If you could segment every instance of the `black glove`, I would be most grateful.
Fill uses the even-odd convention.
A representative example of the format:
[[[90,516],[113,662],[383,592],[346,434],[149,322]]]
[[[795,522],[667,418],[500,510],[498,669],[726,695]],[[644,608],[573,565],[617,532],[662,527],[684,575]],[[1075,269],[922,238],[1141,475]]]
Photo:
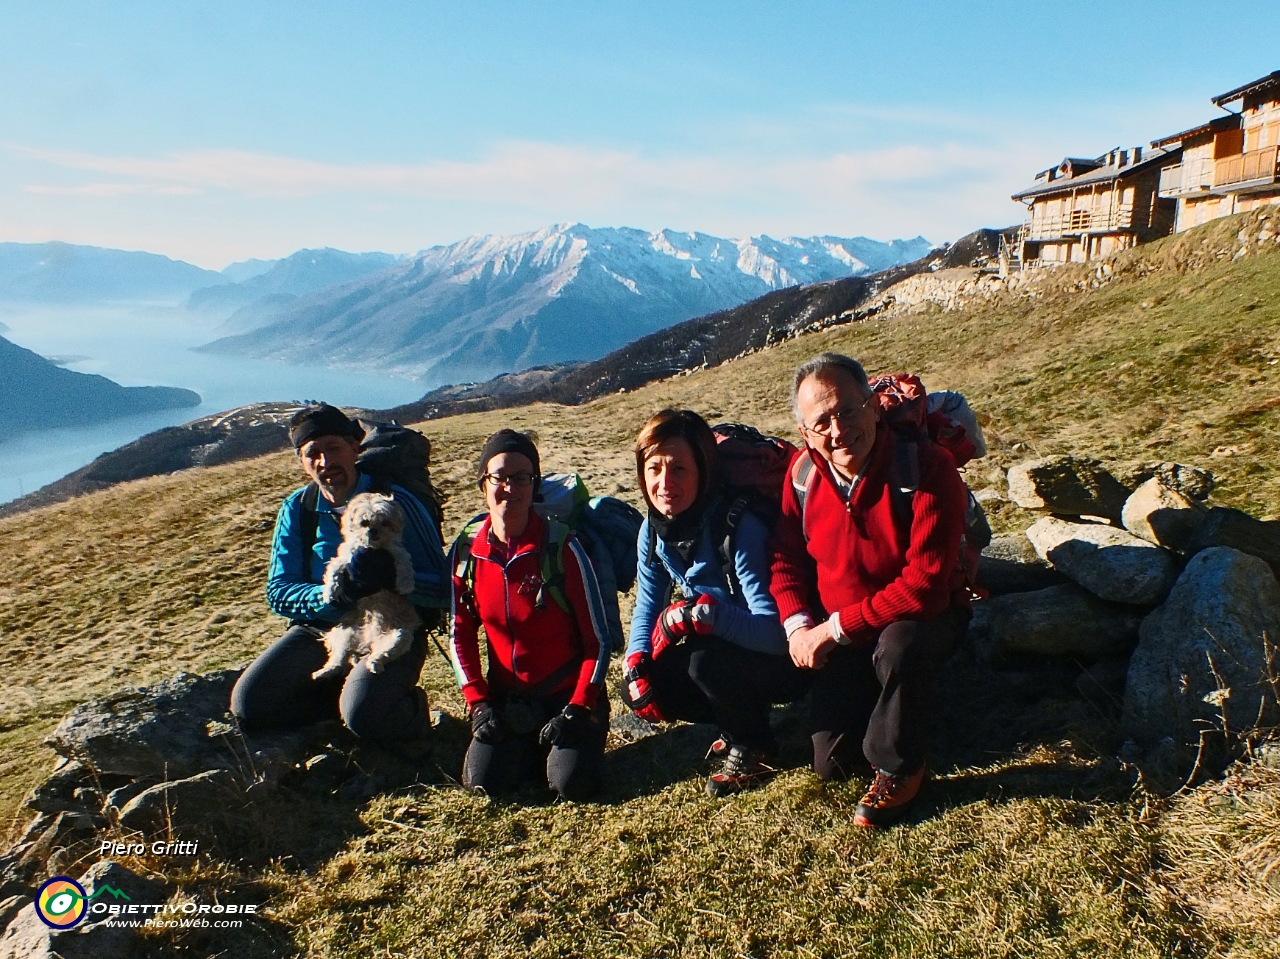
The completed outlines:
[[[505,730],[500,714],[487,700],[482,700],[473,705],[471,709],[471,717],[472,735],[474,740],[483,744],[492,745],[502,741],[505,737]]]
[[[335,573],[330,594],[331,602],[340,606],[353,606],[361,599],[383,589],[395,590],[397,576],[394,558],[385,549],[370,549],[361,547],[354,551],[349,562]]]
[[[538,741],[543,745],[566,747],[574,745],[581,740],[591,721],[589,710],[580,705],[570,703],[564,707],[563,711],[548,721],[541,731]]]

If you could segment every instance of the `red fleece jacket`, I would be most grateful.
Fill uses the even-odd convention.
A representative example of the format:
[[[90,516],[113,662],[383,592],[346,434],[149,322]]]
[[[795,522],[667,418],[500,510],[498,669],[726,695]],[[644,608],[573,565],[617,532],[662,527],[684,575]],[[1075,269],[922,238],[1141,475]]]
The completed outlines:
[[[837,488],[828,464],[817,452],[804,448],[796,456],[809,456],[816,466],[803,517],[789,473],[783,492],[781,516],[774,532],[771,588],[784,623],[795,614],[807,613],[818,623],[837,610],[842,630],[856,646],[873,643],[883,629],[895,621],[933,618],[955,602],[963,604],[965,577],[959,565],[960,542],[964,531],[967,492],[949,453],[932,443],[920,444],[920,485],[912,499],[912,519],[909,538],[894,516],[889,483],[897,438],[888,427],[881,423],[868,463],[849,501]]]
[[[453,650],[463,694],[469,706],[490,697],[490,687],[507,694],[549,696],[572,689],[571,702],[590,708],[596,703],[607,670],[610,647],[606,640],[602,605],[594,574],[581,546],[571,534],[563,550],[564,581],[561,588],[572,611],[566,612],[550,593],[545,595],[542,609],[535,604],[542,581],[540,552],[545,530],[544,521],[534,512],[524,533],[507,545],[505,551],[491,543],[489,519],[484,520],[471,547],[474,564],[474,609],[462,599],[466,587],[453,561]],[[488,646],[488,676],[481,669],[478,631],[483,624]],[[536,689],[570,663],[561,680],[548,689]]]

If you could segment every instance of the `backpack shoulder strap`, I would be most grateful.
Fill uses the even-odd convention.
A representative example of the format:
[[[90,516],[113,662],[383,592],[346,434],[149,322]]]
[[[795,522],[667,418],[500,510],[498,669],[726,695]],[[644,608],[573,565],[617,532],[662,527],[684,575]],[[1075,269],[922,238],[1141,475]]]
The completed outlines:
[[[474,540],[487,514],[482,513],[472,519],[459,533],[450,551],[454,574],[465,586],[459,599],[471,612],[478,619],[477,609],[475,603],[475,561],[472,551]]]
[[[319,490],[317,485],[313,481],[304,489],[300,504],[301,509],[300,526],[306,577],[311,581],[311,556],[317,540],[319,519],[318,506]]]
[[[571,528],[565,524],[552,518],[546,518],[543,540],[540,549],[540,567],[542,583],[536,599],[536,606],[540,609],[545,607],[545,594],[550,594],[554,601],[566,612],[572,612],[563,588],[565,578],[563,553]]]
[[[806,453],[795,458],[790,471],[790,479],[800,510],[802,528],[806,541],[808,537],[805,525],[805,519],[808,497],[817,478],[817,473],[810,455]]]
[[[920,484],[920,446],[918,442],[899,436],[895,436],[895,449],[888,479],[890,499],[895,519],[899,527],[909,540],[913,516],[913,501]]]
[[[711,520],[711,534],[731,596],[741,598],[741,588],[736,571],[736,537],[738,528],[743,516],[750,506],[750,496],[741,493],[731,501],[726,502],[723,509],[717,509]]]

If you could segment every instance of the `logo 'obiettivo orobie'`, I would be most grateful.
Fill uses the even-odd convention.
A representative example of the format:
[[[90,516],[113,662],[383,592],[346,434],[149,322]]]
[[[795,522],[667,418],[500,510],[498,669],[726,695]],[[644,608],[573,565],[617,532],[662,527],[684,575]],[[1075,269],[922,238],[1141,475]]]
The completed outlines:
[[[38,915],[45,924],[56,929],[69,928],[79,923],[85,916],[87,909],[87,898],[83,887],[73,879],[59,876],[50,879],[42,885],[37,894],[35,902],[35,908]]]

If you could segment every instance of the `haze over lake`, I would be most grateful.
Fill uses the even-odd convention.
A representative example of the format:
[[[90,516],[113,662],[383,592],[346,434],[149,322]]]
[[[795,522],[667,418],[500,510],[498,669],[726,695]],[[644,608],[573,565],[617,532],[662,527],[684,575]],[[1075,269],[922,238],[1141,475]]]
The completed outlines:
[[[414,400],[426,392],[419,383],[405,379],[191,352],[191,348],[214,338],[206,322],[198,322],[182,308],[165,304],[128,304],[82,307],[0,304],[0,323],[8,327],[7,340],[63,363],[70,370],[103,375],[124,386],[178,386],[196,391],[203,399],[199,406],[138,415],[81,428],[63,428],[0,437],[0,502],[7,502],[51,482],[91,462],[97,456],[152,431],[253,402],[324,399],[335,404],[383,408]]]

